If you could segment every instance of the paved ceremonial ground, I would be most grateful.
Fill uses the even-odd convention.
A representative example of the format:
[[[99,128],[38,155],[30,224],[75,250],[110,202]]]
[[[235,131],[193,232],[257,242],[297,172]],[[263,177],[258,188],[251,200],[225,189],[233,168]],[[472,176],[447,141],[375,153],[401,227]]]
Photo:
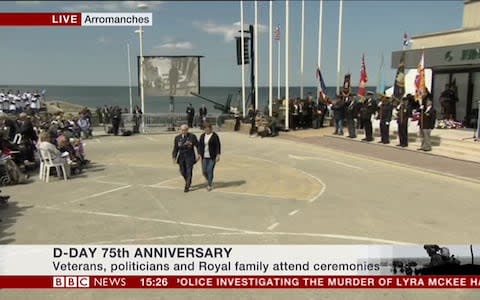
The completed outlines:
[[[37,181],[24,185],[5,187],[3,192],[13,197],[8,209],[0,209],[0,244],[98,244],[105,243],[128,244],[330,244],[397,243],[480,244],[479,232],[480,186],[479,181],[440,175],[427,169],[396,164],[296,140],[251,138],[240,133],[220,132],[223,147],[221,161],[217,164],[214,191],[206,192],[199,165],[195,165],[193,190],[188,193],[183,193],[183,181],[171,159],[173,134],[163,133],[125,137],[99,136],[87,141],[86,151],[93,164],[84,174],[65,182],[53,177],[49,184]],[[188,291],[184,290],[154,291],[148,290],[122,291],[118,290],[104,291],[0,291],[0,299],[65,299],[73,297],[84,299],[177,299],[201,297],[255,299],[261,298],[368,299],[383,297],[390,299],[474,299],[480,295],[472,291],[409,291],[405,292],[377,291],[264,290],[228,291]]]

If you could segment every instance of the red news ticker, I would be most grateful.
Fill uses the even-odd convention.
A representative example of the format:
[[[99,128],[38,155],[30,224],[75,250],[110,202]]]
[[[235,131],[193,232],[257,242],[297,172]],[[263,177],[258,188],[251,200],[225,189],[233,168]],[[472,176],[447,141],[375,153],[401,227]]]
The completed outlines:
[[[115,289],[119,288],[138,289],[227,289],[231,288],[256,289],[354,289],[466,289],[475,289],[480,288],[480,276],[445,276],[440,276],[0,276],[0,289],[75,289],[79,288],[102,289]]]
[[[0,26],[82,26],[82,13],[50,13],[46,12],[26,13],[0,13]]]

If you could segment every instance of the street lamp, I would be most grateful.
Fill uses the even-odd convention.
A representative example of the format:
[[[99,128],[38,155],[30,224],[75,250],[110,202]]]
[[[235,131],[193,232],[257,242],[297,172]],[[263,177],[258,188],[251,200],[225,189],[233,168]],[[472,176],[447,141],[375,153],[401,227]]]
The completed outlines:
[[[143,114],[141,122],[142,122],[142,131],[144,134],[145,130],[145,124],[144,120],[145,116],[144,95],[143,73],[143,30],[141,25],[140,28],[134,32],[139,34],[140,54],[140,64],[139,69],[140,67],[139,81],[141,108]]]
[[[139,77],[141,108],[143,114],[141,120],[142,132],[145,133],[145,108],[144,93],[143,72],[143,31],[144,33],[142,26],[140,25],[138,30],[134,32],[139,34],[140,59],[140,72]],[[137,6],[138,9],[146,9],[149,7],[148,4],[144,3],[138,3]]]

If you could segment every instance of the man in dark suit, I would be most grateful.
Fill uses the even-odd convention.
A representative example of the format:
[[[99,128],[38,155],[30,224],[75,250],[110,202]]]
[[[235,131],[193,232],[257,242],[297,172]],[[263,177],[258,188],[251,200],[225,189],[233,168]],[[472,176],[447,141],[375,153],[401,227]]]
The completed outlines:
[[[432,100],[426,100],[426,107],[421,106],[420,108],[422,112],[419,122],[422,133],[422,141],[421,148],[416,150],[430,151],[432,150],[431,145],[431,138],[430,140],[431,132],[435,128],[436,116],[436,110],[434,109]]]
[[[199,127],[202,129],[204,128],[204,124],[206,121],[207,112],[207,108],[206,108],[205,104],[201,104],[203,105],[199,108],[199,113],[200,121],[199,119],[200,125]]]
[[[392,115],[393,106],[389,100],[390,99],[385,96],[384,96],[380,105],[379,109],[378,118],[380,121],[380,125],[381,141],[378,143],[388,144],[390,143],[389,136],[389,126],[391,121]]]
[[[356,131],[357,125],[357,121],[360,109],[358,100],[356,99],[352,96],[348,96],[345,98],[346,106],[346,117],[348,133],[348,137],[351,138],[356,138],[357,136]]]
[[[113,132],[115,136],[118,136],[120,128],[122,117],[122,112],[120,107],[119,106],[115,106],[115,108],[113,108],[112,115],[112,124]]]
[[[405,96],[402,100],[401,104],[396,107],[398,108],[396,108],[398,112],[397,117],[398,128],[399,144],[396,146],[404,147],[408,147],[408,120],[411,115],[411,109],[408,105],[408,100]]]
[[[193,122],[195,114],[195,110],[190,102],[186,110],[188,126],[189,127],[191,128],[193,126]]]
[[[334,135],[343,135],[343,123],[345,118],[346,108],[345,103],[343,97],[340,97],[332,107],[333,112],[334,110],[335,130]]]
[[[198,147],[198,152],[202,160],[202,170],[203,174],[207,181],[207,190],[210,191],[212,190],[212,185],[213,181],[215,164],[219,161],[221,152],[221,145],[219,136],[213,131],[211,124],[205,122],[205,131],[200,137]]]
[[[20,113],[19,118],[20,124],[18,133],[22,134],[22,143],[24,147],[25,159],[29,164],[35,161],[34,154],[35,148],[35,144],[38,139],[37,135],[34,129],[33,123],[26,113]]]
[[[189,127],[185,124],[180,126],[181,133],[175,137],[174,141],[174,145],[172,154],[173,164],[179,164],[180,173],[185,180],[185,185],[184,192],[188,192],[190,188],[191,184],[193,167],[196,162],[201,158],[195,151],[196,146],[197,148],[198,142],[196,136],[193,134],[188,132]]]
[[[360,117],[362,121],[364,127],[365,133],[365,138],[361,140],[363,141],[370,142],[374,140],[373,135],[373,130],[372,123],[371,119],[373,114],[376,112],[377,108],[376,101],[374,101],[372,92],[367,92],[367,96],[363,103],[362,102],[362,106],[360,110]]]

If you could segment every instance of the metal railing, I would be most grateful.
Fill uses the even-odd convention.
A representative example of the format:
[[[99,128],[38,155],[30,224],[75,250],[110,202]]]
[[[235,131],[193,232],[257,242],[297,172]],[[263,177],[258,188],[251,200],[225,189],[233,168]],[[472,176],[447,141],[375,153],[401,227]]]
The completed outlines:
[[[128,128],[132,128],[135,124],[135,118],[137,118],[138,125],[142,123],[141,118],[144,118],[145,130],[146,131],[153,128],[161,128],[178,127],[183,124],[188,124],[187,115],[184,113],[146,113],[140,116],[133,114],[122,114],[122,123],[123,127]],[[213,115],[207,115],[207,121],[212,122],[216,122],[217,116]],[[200,123],[199,117],[195,116],[193,124],[194,126],[198,126]]]

